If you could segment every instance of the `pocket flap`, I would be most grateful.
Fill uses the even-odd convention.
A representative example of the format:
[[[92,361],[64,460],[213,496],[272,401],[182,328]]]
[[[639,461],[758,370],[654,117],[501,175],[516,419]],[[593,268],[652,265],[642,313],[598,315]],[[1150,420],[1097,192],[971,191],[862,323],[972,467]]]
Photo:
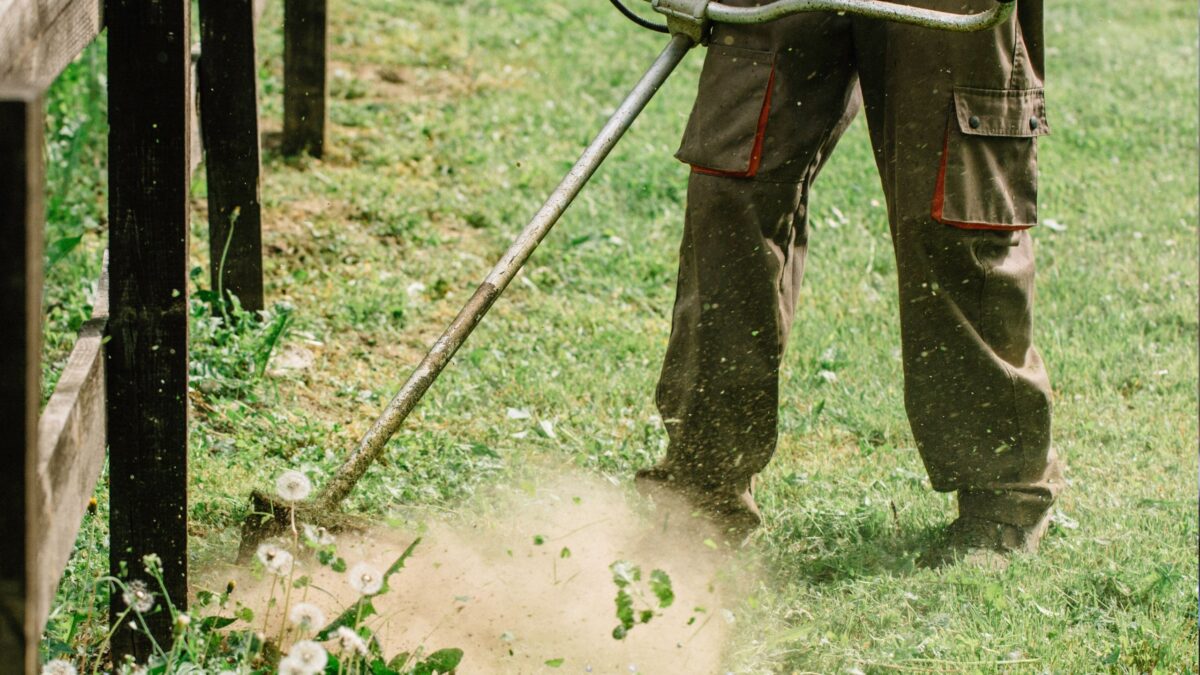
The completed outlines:
[[[714,171],[745,174],[753,173],[753,157],[757,137],[764,122],[765,106],[768,100],[774,58],[773,53],[721,45],[711,45],[701,74],[697,104],[692,111],[676,157],[687,164]]]
[[[1040,88],[1021,90],[1002,90],[955,87],[954,100],[959,129],[967,135],[1014,137],[1034,137],[1048,134],[1050,130],[1046,119],[1044,90]]]

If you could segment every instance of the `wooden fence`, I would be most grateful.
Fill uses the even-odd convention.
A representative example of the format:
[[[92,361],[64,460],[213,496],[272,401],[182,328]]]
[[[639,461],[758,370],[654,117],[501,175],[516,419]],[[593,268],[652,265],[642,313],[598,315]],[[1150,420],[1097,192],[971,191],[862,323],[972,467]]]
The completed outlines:
[[[189,190],[202,151],[207,172],[212,287],[236,295],[248,310],[263,308],[259,142],[254,30],[266,0],[199,0],[199,49],[191,46],[191,0],[0,0],[0,242],[0,424],[12,433],[1,447],[0,461],[17,474],[0,493],[0,534],[9,550],[0,559],[0,656],[0,673],[36,673],[39,669],[38,644],[57,588],[108,451],[110,491],[110,569],[115,576],[133,577],[140,573],[142,556],[153,552],[162,558],[167,591],[179,607],[187,602],[188,301]],[[109,233],[105,267],[92,318],[83,327],[52,397],[39,415],[44,226],[43,94],[68,64],[105,29],[107,33]],[[285,0],[284,152],[322,153],[325,138],[326,0]],[[113,638],[114,656],[147,656],[148,644],[121,626]],[[148,622],[159,643],[170,639],[169,617],[160,612]],[[119,594],[114,594],[113,616],[121,610]]]

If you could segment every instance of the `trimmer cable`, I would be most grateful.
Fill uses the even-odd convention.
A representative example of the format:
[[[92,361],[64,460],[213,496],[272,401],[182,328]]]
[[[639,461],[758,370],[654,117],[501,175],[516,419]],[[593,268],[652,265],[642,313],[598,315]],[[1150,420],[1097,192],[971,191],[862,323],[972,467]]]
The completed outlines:
[[[665,34],[669,32],[668,27],[664,24],[658,24],[643,18],[632,11],[619,0],[610,0],[611,4],[624,16],[639,26],[657,32]]]

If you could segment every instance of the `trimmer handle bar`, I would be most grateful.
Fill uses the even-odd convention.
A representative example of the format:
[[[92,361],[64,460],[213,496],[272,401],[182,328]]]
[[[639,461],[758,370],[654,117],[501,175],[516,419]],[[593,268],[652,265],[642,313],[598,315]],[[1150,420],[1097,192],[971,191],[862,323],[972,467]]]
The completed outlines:
[[[741,24],[762,24],[795,14],[816,11],[844,13],[945,31],[970,32],[988,29],[1006,21],[1014,10],[1015,0],[998,0],[995,7],[977,14],[959,14],[919,8],[881,0],[780,0],[764,5],[749,7],[736,7],[709,0],[648,0],[654,10],[667,17],[669,32],[675,35],[685,35],[697,43],[705,41],[710,23]]]

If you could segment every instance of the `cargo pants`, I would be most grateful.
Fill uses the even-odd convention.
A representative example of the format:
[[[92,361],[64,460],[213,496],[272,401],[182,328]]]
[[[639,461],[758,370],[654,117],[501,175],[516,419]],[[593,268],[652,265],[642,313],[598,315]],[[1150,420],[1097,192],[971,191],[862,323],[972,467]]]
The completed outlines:
[[[776,447],[779,371],[806,262],[809,189],[846,127],[863,108],[887,207],[898,271],[905,403],[916,444],[935,491],[957,491],[960,514],[1021,526],[1035,525],[1048,510],[1062,486],[1061,465],[1051,444],[1051,396],[1046,371],[1031,336],[1034,293],[1034,253],[1029,228],[1036,224],[1036,138],[1050,132],[1043,99],[1042,0],[1020,0],[1012,19],[988,32],[956,34],[829,13],[802,14],[761,26],[714,26],[695,102],[677,157],[692,166],[671,335],[657,392],[658,405],[670,438],[666,458],[638,477],[704,496],[719,511],[741,510],[757,521],[750,482],[767,464]],[[916,0],[908,4],[955,12],[978,12],[992,7],[992,0]],[[732,0],[729,4],[756,5],[756,0]]]

